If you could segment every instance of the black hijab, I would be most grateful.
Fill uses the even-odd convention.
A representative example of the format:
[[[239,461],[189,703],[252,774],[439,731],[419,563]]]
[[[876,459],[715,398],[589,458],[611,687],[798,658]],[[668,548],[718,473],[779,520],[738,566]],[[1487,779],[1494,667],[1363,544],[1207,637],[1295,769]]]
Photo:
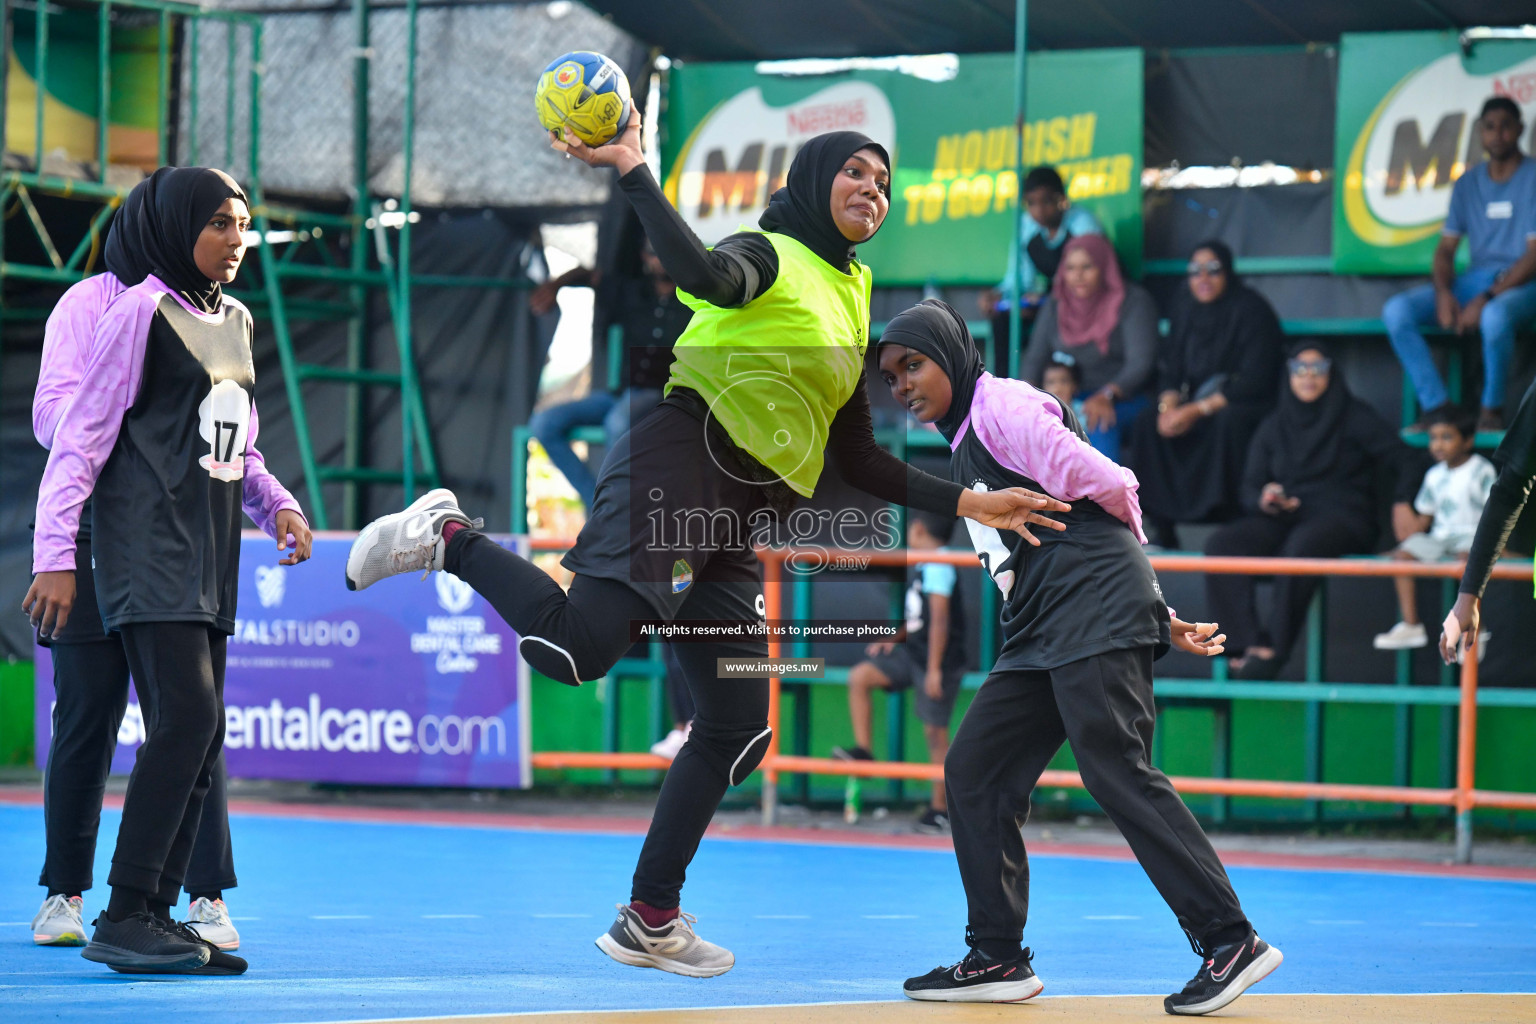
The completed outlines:
[[[951,381],[952,398],[949,410],[934,423],[950,443],[969,414],[977,381],[984,371],[984,364],[963,317],[951,306],[939,299],[926,299],[898,314],[889,321],[880,339],[879,346],[898,345],[920,352],[936,362]]]
[[[1332,362],[1327,389],[1313,402],[1302,402],[1291,390],[1288,371],[1282,387],[1277,412],[1282,441],[1278,457],[1280,464],[1276,468],[1279,482],[1291,489],[1298,484],[1333,475],[1339,459],[1341,439],[1353,399],[1340,367],[1328,349],[1315,341],[1302,341],[1291,346],[1286,358],[1292,359],[1305,350],[1315,350]]]
[[[152,272],[143,248],[129,241],[137,239],[145,214],[146,196],[150,194],[146,181],[130,192],[114,215],[104,247],[104,261],[107,269],[126,287],[132,287],[142,282]]]
[[[1183,288],[1173,311],[1170,336],[1181,352],[1183,364],[1182,382],[1188,385],[1192,394],[1213,377],[1234,372],[1242,359],[1242,347],[1262,334],[1263,299],[1245,286],[1235,272],[1232,252],[1228,246],[1218,240],[1206,240],[1191,251],[1207,249],[1214,253],[1224,272],[1227,287],[1215,301],[1205,304]]]
[[[859,132],[840,131],[814,136],[802,146],[792,160],[785,186],[774,193],[759,220],[759,226],[766,231],[786,234],[805,245],[826,262],[846,273],[854,257],[854,245],[839,230],[831,214],[831,193],[834,180],[848,158],[861,149],[869,148],[877,151],[890,169],[891,161],[885,148]]]
[[[197,267],[192,254],[202,229],[226,199],[237,198],[249,206],[249,199],[237,183],[222,170],[200,167],[162,167],[134,187],[115,217],[106,242],[105,258],[108,269],[127,286],[138,284],[151,272],[194,307],[210,314],[221,309],[222,285],[207,278]]]

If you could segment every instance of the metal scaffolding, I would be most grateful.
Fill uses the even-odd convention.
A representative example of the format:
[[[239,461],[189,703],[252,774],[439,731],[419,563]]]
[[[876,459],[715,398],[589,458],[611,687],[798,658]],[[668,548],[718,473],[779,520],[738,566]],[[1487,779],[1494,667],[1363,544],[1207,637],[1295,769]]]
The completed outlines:
[[[251,199],[260,282],[257,290],[231,290],[231,294],[266,312],[275,337],[308,494],[307,508],[316,529],[332,527],[322,488],[329,481],[343,484],[342,526],[357,526],[359,484],[400,483],[409,502],[420,484],[437,486],[438,472],[412,351],[411,294],[415,284],[454,286],[454,278],[414,280],[410,263],[412,162],[414,149],[417,0],[407,0],[408,42],[404,120],[404,181],[400,200],[375,201],[368,188],[369,9],[367,0],[354,0],[353,203],[345,216],[267,203],[261,177],[262,18],[254,14],[205,8],[169,0],[72,0],[66,5],[39,0],[33,38],[36,97],[33,171],[0,174],[0,286],[10,279],[69,285],[99,271],[104,230],[129,189],[109,182],[109,137],[111,106],[112,26],[115,11],[153,12],[158,15],[157,159],[161,165],[174,162],[172,88],[177,30],[184,32],[183,78],[192,127],[184,148],[187,165],[199,164],[199,108],[206,90],[199,38],[205,26],[220,25],[225,33],[224,166],[236,174],[237,76],[242,39],[249,57],[248,150],[243,182]],[[58,12],[96,7],[97,33],[96,158],[94,181],[43,172],[46,150],[45,105],[48,95],[49,19]],[[402,464],[398,470],[363,465],[363,388],[392,387],[401,393]],[[347,408],[343,465],[317,463],[302,388],[305,380],[344,384]],[[346,321],[346,366],[338,367],[302,362],[296,353],[291,325],[295,319]],[[385,292],[399,361],[396,373],[364,367],[369,292],[377,287]],[[33,198],[36,193],[95,205],[87,230],[66,258]],[[5,220],[20,211],[36,236],[46,264],[5,261]],[[293,297],[284,292],[286,282],[318,283],[345,289],[341,302]],[[47,317],[49,309],[16,308],[0,289],[0,321]],[[349,238],[349,260],[341,266],[329,241],[344,232]],[[12,37],[15,7],[6,5],[7,37]]]

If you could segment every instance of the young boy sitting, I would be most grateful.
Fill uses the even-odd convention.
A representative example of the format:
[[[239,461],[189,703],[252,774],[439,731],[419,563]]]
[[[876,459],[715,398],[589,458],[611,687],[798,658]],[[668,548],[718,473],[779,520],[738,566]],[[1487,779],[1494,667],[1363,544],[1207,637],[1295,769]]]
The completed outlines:
[[[1453,558],[1465,559],[1497,473],[1490,461],[1473,453],[1475,435],[1473,414],[1450,406],[1429,418],[1429,450],[1436,462],[1426,473],[1411,510],[1404,509],[1394,516],[1394,527],[1399,544],[1391,556],[1400,560],[1430,562]],[[1374,648],[1382,650],[1416,649],[1427,645],[1428,638],[1415,606],[1415,577],[1401,576],[1394,578],[1402,621],[1374,638]]]
[[[953,564],[916,561],[910,563],[904,605],[904,625],[899,641],[869,644],[866,651],[868,658],[851,669],[847,691],[855,741],[853,748],[835,748],[832,756],[846,760],[873,760],[871,689],[880,688],[894,693],[913,687],[915,712],[922,724],[931,763],[942,764],[948,750],[950,722],[965,664],[965,614]],[[949,540],[955,519],[911,510],[907,530],[907,545],[911,551],[938,550]],[[944,785],[935,783],[928,807],[915,824],[917,831],[932,834],[948,832],[949,822]]]
[[[1072,407],[1075,413],[1080,413],[1081,403],[1078,397],[1081,390],[1081,367],[1070,354],[1062,352],[1054,352],[1042,373],[1041,388],[1058,399],[1064,407]]]

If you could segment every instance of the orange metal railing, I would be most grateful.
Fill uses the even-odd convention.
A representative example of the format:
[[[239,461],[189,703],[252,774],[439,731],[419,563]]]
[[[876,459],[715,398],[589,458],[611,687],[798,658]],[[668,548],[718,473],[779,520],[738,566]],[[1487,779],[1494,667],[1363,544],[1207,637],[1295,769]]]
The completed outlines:
[[[1461,665],[1457,757],[1454,789],[1174,776],[1170,780],[1180,793],[1291,799],[1336,800],[1454,807],[1456,818],[1456,861],[1471,861],[1471,815],[1475,806],[1536,811],[1536,793],[1486,791],[1475,789],[1478,663],[1474,652]],[[1399,576],[1460,578],[1460,565],[1395,561],[1153,555],[1150,562],[1160,572],[1357,577]],[[901,762],[856,762],[782,754],[779,747],[781,680],[769,679],[770,747],[762,763],[764,821],[775,820],[780,774],[799,773],[911,780],[942,779],[942,765]],[[819,548],[759,549],[764,568],[765,617],[771,622],[782,618],[785,562],[793,557],[856,557],[872,565],[906,565],[909,557],[905,550],[844,550]],[[665,769],[667,762],[648,754],[584,752],[536,752],[531,763],[538,768]],[[975,568],[979,563],[972,552],[924,551],[922,560]],[[1077,772],[1046,771],[1039,781],[1041,786],[1085,788]],[[1530,580],[1531,566],[1502,563],[1494,567],[1494,578]],[[534,543],[535,550],[558,550],[569,546],[568,542],[542,541]],[[781,641],[769,638],[769,657],[782,657]]]

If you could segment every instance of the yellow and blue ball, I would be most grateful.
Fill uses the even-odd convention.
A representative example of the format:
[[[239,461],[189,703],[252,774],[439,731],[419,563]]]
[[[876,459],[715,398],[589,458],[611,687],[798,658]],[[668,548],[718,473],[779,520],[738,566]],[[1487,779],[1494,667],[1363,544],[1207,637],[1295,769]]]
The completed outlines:
[[[541,124],[557,138],[562,137],[562,129],[568,128],[588,146],[600,146],[612,140],[624,131],[632,115],[633,106],[627,78],[617,64],[605,55],[589,51],[574,51],[563,55],[550,63],[540,77],[535,94],[536,111]]]

